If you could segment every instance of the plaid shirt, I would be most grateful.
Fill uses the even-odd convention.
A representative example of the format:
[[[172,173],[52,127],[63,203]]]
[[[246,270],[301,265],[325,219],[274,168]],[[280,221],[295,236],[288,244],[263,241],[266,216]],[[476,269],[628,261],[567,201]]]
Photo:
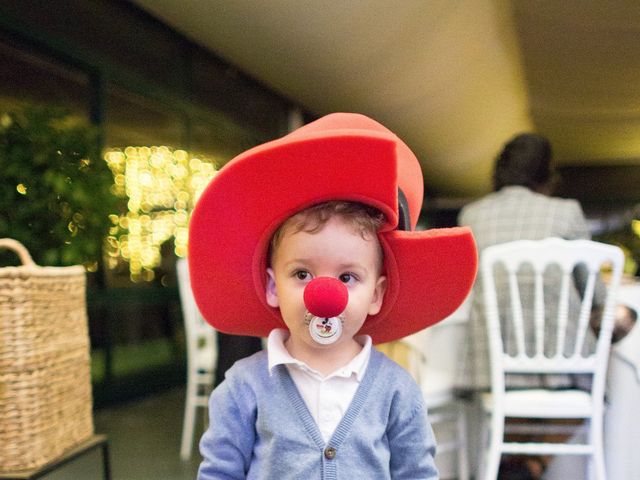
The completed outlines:
[[[471,227],[480,253],[487,246],[523,239],[537,240],[549,237],[558,237],[566,239],[590,239],[590,234],[587,223],[579,203],[575,200],[550,197],[532,191],[523,186],[507,186],[472,203],[467,205],[462,209],[458,218],[458,224]],[[481,282],[477,280],[474,289],[474,298],[470,316],[464,361],[460,363],[458,382],[461,388],[484,389],[490,387],[490,374],[488,344]],[[508,387],[534,387],[542,385],[560,387],[569,386],[574,383],[567,375],[555,375],[545,379],[513,375],[508,380]],[[531,289],[521,288],[521,295],[526,297],[526,291],[531,291],[531,303],[523,297],[523,306],[526,323],[531,316],[533,293]],[[576,314],[570,314],[570,319],[576,317],[579,301],[578,287],[571,292],[572,298],[570,312],[573,310]],[[511,338],[507,333],[504,339],[508,349],[512,350]],[[505,283],[505,287],[497,286],[498,292],[509,290]],[[521,276],[519,281],[527,283]],[[547,310],[548,316],[554,313]]]

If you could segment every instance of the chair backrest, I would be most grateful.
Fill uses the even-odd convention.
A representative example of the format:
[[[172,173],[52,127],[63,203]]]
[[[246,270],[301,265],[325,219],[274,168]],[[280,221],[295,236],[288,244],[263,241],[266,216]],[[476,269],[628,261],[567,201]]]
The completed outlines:
[[[187,356],[188,364],[193,367],[213,368],[213,363],[206,365],[200,365],[201,352],[209,351],[205,357],[207,362],[212,358],[217,358],[217,342],[215,329],[206,322],[199,311],[191,290],[188,263],[186,258],[179,258],[176,263],[179,291],[184,322],[187,351]]]
[[[552,238],[538,241],[521,240],[488,247],[481,254],[481,270],[491,361],[492,389],[504,390],[504,373],[587,373],[593,375],[592,393],[604,392],[604,380],[609,350],[617,288],[621,277],[624,258],[621,250],[617,247],[587,240],[566,240]],[[599,334],[594,347],[589,326],[595,292],[602,266],[610,267],[611,272],[606,289]],[[575,287],[574,279],[580,271],[586,276],[586,286],[580,298]],[[572,300],[578,303],[572,308]]]

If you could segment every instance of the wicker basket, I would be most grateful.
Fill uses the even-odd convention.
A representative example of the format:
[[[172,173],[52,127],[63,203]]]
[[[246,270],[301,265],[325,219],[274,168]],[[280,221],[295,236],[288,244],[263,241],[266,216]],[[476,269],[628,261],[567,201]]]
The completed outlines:
[[[40,467],[93,434],[92,399],[90,376],[90,364],[85,292],[85,271],[81,266],[65,267],[42,267],[35,265],[27,250],[18,242],[8,239],[0,239],[0,248],[7,248],[16,252],[22,261],[23,266],[0,268],[0,473]]]

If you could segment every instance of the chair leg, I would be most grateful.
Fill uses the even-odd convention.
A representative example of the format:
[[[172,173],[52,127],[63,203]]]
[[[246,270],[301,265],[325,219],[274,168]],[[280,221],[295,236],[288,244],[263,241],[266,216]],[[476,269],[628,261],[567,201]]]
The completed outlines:
[[[603,437],[602,439],[603,431],[603,426],[601,421],[591,419],[589,429],[589,434],[591,439],[591,443],[594,448],[594,452],[591,458],[589,473],[591,480],[606,480],[606,472],[604,454]]]
[[[478,465],[477,466],[477,479],[482,479],[487,467],[487,458],[489,449],[490,435],[489,423],[490,419],[489,420],[484,414],[481,423],[480,439],[480,443],[482,451],[477,460]]]
[[[103,476],[104,480],[111,480],[111,470],[109,450],[109,444],[106,440],[102,446],[103,468]]]
[[[602,456],[601,452],[595,452],[591,458],[591,463],[589,471],[589,475],[591,479],[600,480],[606,480],[606,472],[604,460]]]
[[[457,406],[458,412],[456,425],[457,429],[458,443],[457,459],[458,463],[458,480],[469,480],[469,467],[467,450],[468,448],[468,435],[465,405],[461,403]]]
[[[494,412],[492,413],[490,434],[489,447],[486,453],[484,477],[485,480],[496,480],[498,476],[499,467],[501,455],[501,450],[500,446],[503,441],[504,431],[504,417],[499,416]]]
[[[189,375],[186,394],[184,416],[180,454],[181,459],[185,461],[191,457],[196,417],[196,411],[197,407],[195,402],[197,393],[197,384],[193,378]]]

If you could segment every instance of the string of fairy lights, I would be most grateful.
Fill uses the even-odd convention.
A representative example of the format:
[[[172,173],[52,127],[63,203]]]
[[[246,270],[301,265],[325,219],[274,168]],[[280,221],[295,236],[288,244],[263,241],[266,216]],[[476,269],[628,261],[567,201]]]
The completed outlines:
[[[105,152],[104,157],[114,176],[114,183],[111,188],[114,195],[127,200],[127,212],[109,215],[112,223],[106,242],[105,254],[107,267],[114,270],[123,260],[128,263],[131,281],[152,281],[156,275],[154,271],[162,262],[161,246],[172,239],[174,252],[179,258],[187,255],[188,225],[191,212],[199,196],[217,171],[216,163],[212,159],[201,156],[194,156],[183,150],[176,150],[166,146],[148,147],[129,146],[123,149],[112,148]],[[640,219],[634,219],[631,226],[634,233],[640,238]],[[23,185],[18,185],[18,192]]]
[[[172,239],[175,254],[183,258],[187,253],[188,225],[190,214],[200,194],[217,171],[214,160],[199,156],[193,156],[183,150],[175,150],[165,146],[151,147],[138,147],[130,146],[123,149],[109,149],[104,157],[114,176],[112,191],[116,196],[127,200],[127,213],[109,215],[112,223],[106,242],[105,254],[107,267],[115,269],[123,258],[129,265],[130,276],[133,281],[152,281],[155,275],[154,270],[162,262],[161,246]]]

